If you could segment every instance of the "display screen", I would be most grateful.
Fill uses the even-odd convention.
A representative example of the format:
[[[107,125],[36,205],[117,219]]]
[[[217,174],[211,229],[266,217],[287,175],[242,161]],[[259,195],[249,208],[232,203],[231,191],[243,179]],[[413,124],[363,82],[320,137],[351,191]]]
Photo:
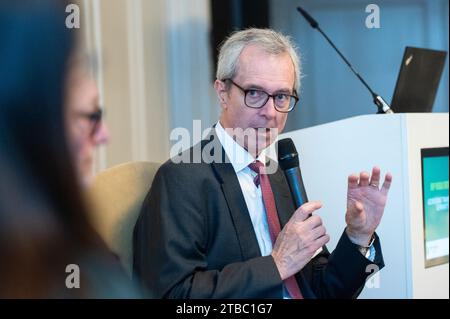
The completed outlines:
[[[446,263],[448,263],[449,257],[449,147],[445,148],[421,149],[422,167],[422,179],[423,201],[425,260],[425,267],[429,267]]]

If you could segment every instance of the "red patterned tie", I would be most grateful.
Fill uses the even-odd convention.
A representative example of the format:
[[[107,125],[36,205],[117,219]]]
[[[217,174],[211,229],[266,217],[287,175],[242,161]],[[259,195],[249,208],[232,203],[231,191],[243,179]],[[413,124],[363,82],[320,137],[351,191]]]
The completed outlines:
[[[277,237],[281,230],[281,228],[276,208],[275,203],[273,192],[270,184],[268,176],[265,172],[265,168],[264,164],[259,161],[250,164],[248,167],[258,174],[255,178],[254,182],[257,188],[260,184],[262,193],[264,205],[266,209],[267,218],[268,222],[270,235],[272,243],[274,246]],[[285,287],[286,287],[290,295],[294,299],[303,299],[300,289],[294,276],[292,276],[284,280]]]

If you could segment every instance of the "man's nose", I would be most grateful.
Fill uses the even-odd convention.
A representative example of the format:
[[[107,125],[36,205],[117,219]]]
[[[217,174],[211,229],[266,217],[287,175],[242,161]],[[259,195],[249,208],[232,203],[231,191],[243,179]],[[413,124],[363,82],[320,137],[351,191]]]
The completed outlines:
[[[264,116],[269,119],[272,119],[276,117],[278,111],[276,109],[274,103],[273,97],[269,97],[269,98],[265,105],[263,106],[260,114]]]

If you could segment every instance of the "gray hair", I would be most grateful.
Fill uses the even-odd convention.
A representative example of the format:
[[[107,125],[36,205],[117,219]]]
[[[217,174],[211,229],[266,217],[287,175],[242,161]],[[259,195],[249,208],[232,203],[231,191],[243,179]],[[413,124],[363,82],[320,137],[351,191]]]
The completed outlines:
[[[292,41],[289,37],[270,29],[249,28],[245,30],[235,32],[221,45],[219,55],[216,76],[218,80],[232,79],[236,76],[240,54],[246,46],[253,44],[264,50],[267,53],[276,55],[284,53],[288,53],[290,56],[294,66],[295,78],[294,87],[298,93],[300,89],[301,67],[300,58]]]

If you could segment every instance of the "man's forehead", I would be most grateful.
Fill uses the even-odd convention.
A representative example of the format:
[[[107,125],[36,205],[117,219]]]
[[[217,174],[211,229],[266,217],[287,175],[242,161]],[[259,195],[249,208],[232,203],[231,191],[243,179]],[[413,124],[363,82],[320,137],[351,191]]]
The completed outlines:
[[[248,85],[260,86],[266,89],[268,85],[277,87],[277,89],[292,89],[295,79],[295,72],[293,64],[289,54],[286,52],[278,54],[271,54],[266,52],[260,48],[253,46],[247,46],[242,52],[240,56],[236,71],[237,71],[235,78],[243,82]]]

